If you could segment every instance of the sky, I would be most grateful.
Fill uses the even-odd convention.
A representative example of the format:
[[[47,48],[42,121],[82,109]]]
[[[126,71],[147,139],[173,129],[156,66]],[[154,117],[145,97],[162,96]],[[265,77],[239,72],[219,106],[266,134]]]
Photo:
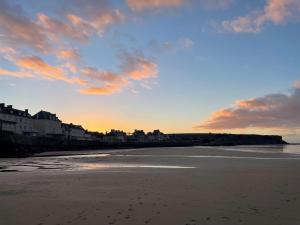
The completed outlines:
[[[102,0],[0,0],[0,101],[20,109],[28,109],[31,114],[44,110],[56,113],[62,121],[82,125],[89,130],[105,132],[111,129],[119,129],[129,132],[135,129],[143,129],[147,131],[158,129],[166,133],[193,132],[210,132],[276,134],[283,135],[286,140],[300,142],[300,4],[300,0]]]

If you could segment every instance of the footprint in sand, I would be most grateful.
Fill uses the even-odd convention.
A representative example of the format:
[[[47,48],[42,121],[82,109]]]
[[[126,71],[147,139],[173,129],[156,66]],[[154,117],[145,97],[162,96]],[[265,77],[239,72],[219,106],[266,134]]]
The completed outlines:
[[[130,215],[128,215],[123,218],[127,219],[130,219]]]
[[[149,224],[151,221],[151,219],[147,219],[145,222],[145,224]]]

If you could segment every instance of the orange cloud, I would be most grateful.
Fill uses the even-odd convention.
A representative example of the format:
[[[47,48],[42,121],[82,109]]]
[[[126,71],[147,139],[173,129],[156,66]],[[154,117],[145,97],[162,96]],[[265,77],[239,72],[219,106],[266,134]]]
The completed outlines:
[[[122,86],[108,84],[101,87],[93,87],[80,90],[79,92],[83,94],[105,95],[109,95],[113,94],[122,90]]]
[[[129,82],[126,78],[121,75],[108,71],[102,71],[98,70],[95,68],[85,68],[81,70],[81,75],[88,79],[89,79],[89,81],[88,85],[93,87],[90,87],[80,90],[80,93],[87,94],[92,94],[109,95],[120,91],[129,84]]]
[[[100,12],[102,13],[93,14],[93,16],[89,16],[92,18],[86,19],[74,14],[68,14],[67,16],[68,20],[72,23],[72,25],[83,32],[88,35],[93,34],[91,33],[96,32],[100,35],[103,35],[103,33],[108,26],[121,22],[125,19],[125,16],[118,10],[108,10],[104,11]]]
[[[122,52],[119,56],[122,61],[121,71],[119,73],[115,73],[110,71],[105,71],[94,68],[88,67],[81,70],[81,75],[85,78],[90,80],[87,85],[91,87],[80,90],[80,93],[87,94],[102,94],[107,95],[119,92],[130,85],[134,81],[139,81],[143,83],[145,80],[156,77],[158,73],[157,65],[153,62],[145,58],[140,52],[137,51],[133,52]],[[149,89],[149,84],[146,88]]]
[[[134,80],[140,80],[152,78],[157,77],[158,73],[158,69],[156,64],[150,60],[144,57],[142,53],[141,53],[137,51],[131,53],[125,52],[120,53],[120,57],[122,61],[122,70],[124,75],[129,77]]]
[[[249,100],[240,100],[236,101],[235,105],[240,108],[243,108],[251,110],[252,109],[268,109],[269,105],[265,103],[265,102],[258,99],[251,99]]]
[[[12,71],[4,69],[1,69],[0,67],[0,75],[8,76],[12,76],[20,78],[32,77],[32,74],[28,72],[24,71]]]
[[[219,110],[211,114],[209,118],[201,123],[197,128],[207,130],[221,130],[238,129],[261,128],[292,129],[296,129],[300,127],[300,89],[295,87],[293,91],[290,95],[280,94],[273,94],[258,98],[247,100],[237,101],[234,107]]]
[[[80,59],[80,57],[79,53],[75,50],[74,49],[71,49],[67,50],[58,50],[56,54],[57,57],[64,60],[73,60],[75,61]]]
[[[38,23],[44,30],[51,39],[55,41],[59,41],[61,37],[62,38],[65,38],[72,39],[80,41],[86,41],[89,39],[89,35],[84,32],[81,30],[77,29],[73,26],[62,21],[48,17],[44,14],[40,13],[37,15]]]
[[[127,4],[129,7],[131,9],[135,11],[140,11],[150,9],[168,8],[173,7],[177,7],[183,4],[187,0],[126,0]]]
[[[121,22],[125,20],[125,16],[120,10],[111,8],[109,1],[100,1],[94,0],[76,1],[75,5],[54,18],[39,12],[35,20],[25,15],[20,5],[13,6],[11,2],[4,0],[0,2],[0,15],[1,41],[7,46],[4,48],[0,48],[1,57],[15,64],[19,71],[12,71],[4,69],[0,69],[0,75],[23,77],[41,78],[51,80],[58,80],[73,84],[78,84],[86,87],[79,92],[91,94],[110,94],[121,91],[126,87],[135,82],[140,82],[158,76],[158,69],[156,64],[142,55],[135,52],[126,54],[121,59],[121,66],[118,71],[113,72],[82,66],[83,62],[79,61],[82,68],[75,64],[80,58],[79,52],[73,49],[71,45],[75,40],[77,44],[85,44],[89,40],[91,36],[96,34],[101,36],[108,27]],[[23,56],[29,53],[35,55],[39,53],[54,57],[60,61],[60,65],[52,65],[38,56]],[[72,4],[73,1],[66,0],[64,4]]]
[[[85,84],[85,81],[78,78],[70,78],[66,76],[63,69],[59,67],[52,66],[43,61],[41,58],[34,56],[30,56],[28,57],[24,57],[20,58],[15,61],[16,65],[23,69],[30,71],[36,75],[40,75],[44,78],[46,78],[52,80],[60,80],[69,83]]]
[[[297,15],[300,11],[300,0],[268,0],[264,10],[251,12],[249,15],[244,16],[240,16],[233,20],[227,20],[222,22],[222,28],[228,31],[238,32],[255,33],[260,32],[263,27],[266,23],[271,22],[275,24],[282,24],[292,17]]]
[[[9,4],[4,0],[0,2],[0,25],[2,33],[2,40],[8,44],[14,46],[28,46],[33,49],[42,52],[47,52],[51,47],[49,43],[47,38],[40,27],[35,23],[30,20],[25,14],[21,7]]]

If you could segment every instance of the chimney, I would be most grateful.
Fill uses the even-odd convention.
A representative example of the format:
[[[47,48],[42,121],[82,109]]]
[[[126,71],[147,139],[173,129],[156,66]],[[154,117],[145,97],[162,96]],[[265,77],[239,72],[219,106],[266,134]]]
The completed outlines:
[[[25,109],[25,112],[28,116],[28,109]]]

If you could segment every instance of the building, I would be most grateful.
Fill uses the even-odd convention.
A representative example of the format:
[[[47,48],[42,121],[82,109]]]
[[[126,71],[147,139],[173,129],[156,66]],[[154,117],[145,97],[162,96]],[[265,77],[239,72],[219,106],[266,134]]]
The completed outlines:
[[[24,135],[36,136],[37,135],[37,131],[35,128],[35,122],[30,114],[29,114],[27,109],[23,111],[22,110],[14,109],[12,105],[7,105],[6,107],[4,103],[0,103],[0,130],[14,133]]]
[[[142,130],[134,130],[133,134],[132,132],[131,140],[137,142],[143,142],[147,141],[147,137],[144,131]]]
[[[147,137],[149,141],[153,141],[157,142],[164,141],[168,139],[168,135],[163,134],[165,133],[160,132],[160,130],[155,130],[152,132],[147,133]]]
[[[56,115],[46,111],[41,111],[39,112],[33,116],[35,127],[38,132],[38,135],[41,136],[61,136],[63,135],[62,128],[62,124],[61,122]]]
[[[104,137],[103,136],[103,141],[109,143],[122,143],[126,141],[126,138],[127,136],[125,132],[117,130],[111,130],[110,132],[106,133]]]
[[[71,123],[71,124],[62,123],[62,132],[65,138],[69,140],[92,140],[93,138],[93,136],[80,125],[75,125]]]
[[[3,131],[15,134],[35,136],[64,137],[67,139],[78,140],[98,140],[103,138],[103,134],[95,132],[89,132],[79,125],[69,124],[62,123],[57,116],[58,115],[45,111],[41,111],[37,113],[33,116],[29,114],[28,110],[21,110],[15,109],[10,105],[5,106],[5,104],[1,102],[0,107],[0,131]]]
[[[0,119],[0,131],[4,131],[12,133],[16,133],[16,122],[8,121],[9,120],[4,120]]]

